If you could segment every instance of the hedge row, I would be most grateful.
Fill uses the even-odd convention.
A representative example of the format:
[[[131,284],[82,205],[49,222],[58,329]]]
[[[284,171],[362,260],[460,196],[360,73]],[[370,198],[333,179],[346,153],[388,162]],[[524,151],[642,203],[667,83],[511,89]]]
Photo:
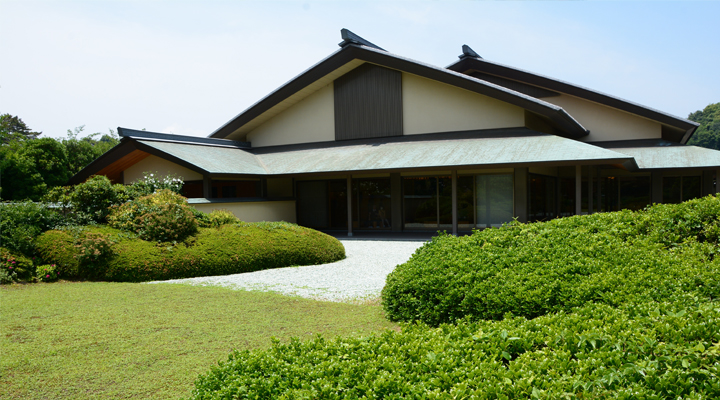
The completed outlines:
[[[314,230],[283,222],[229,224],[216,228],[200,228],[197,234],[179,243],[160,243],[141,240],[134,234],[103,226],[61,231],[56,230],[48,231],[36,240],[37,249],[45,261],[58,265],[60,277],[133,282],[231,274],[297,265],[308,265],[334,262],[345,257],[344,247],[337,239]]]
[[[526,398],[553,399],[587,398],[638,399],[720,399],[720,308],[717,303],[697,302],[689,296],[670,302],[653,302],[629,305],[617,309],[601,304],[591,304],[569,313],[556,313],[530,320],[520,317],[507,318],[502,321],[461,322],[434,328],[421,324],[404,326],[401,333],[389,331],[381,335],[362,338],[317,339],[303,342],[294,340],[286,344],[275,342],[269,350],[233,352],[228,359],[198,378],[191,399],[508,399]]]
[[[720,297],[720,260],[716,259],[720,202],[718,198],[711,196],[677,205],[657,205],[645,211],[608,213],[559,219],[544,223],[526,224],[512,224],[503,228],[478,231],[467,237],[439,236],[421,248],[412,258],[389,275],[383,293],[383,305],[389,318],[398,321],[421,321],[434,326],[468,317],[475,319],[501,319],[506,313],[531,318],[596,302],[616,306],[632,302],[658,301],[680,293],[691,292],[714,298]]]
[[[246,399],[267,398],[290,399],[512,399],[517,398],[566,399],[709,399],[720,398],[720,295],[717,232],[720,201],[713,196],[678,205],[659,205],[642,212],[621,212],[569,218],[535,224],[516,224],[459,238],[442,236],[427,244],[389,276],[382,300],[389,318],[416,322],[404,325],[402,330],[369,337],[275,343],[270,350],[236,352],[196,381],[193,399]]]

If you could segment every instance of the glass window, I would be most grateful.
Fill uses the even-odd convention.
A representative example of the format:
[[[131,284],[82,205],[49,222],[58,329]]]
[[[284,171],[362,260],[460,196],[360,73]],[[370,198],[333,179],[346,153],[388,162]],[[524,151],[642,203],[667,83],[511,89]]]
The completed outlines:
[[[663,177],[663,203],[680,203],[682,200],[682,177]]]
[[[531,222],[548,220],[557,217],[556,188],[557,179],[553,177],[535,174],[529,174],[528,199],[528,221]]]
[[[297,194],[296,198],[297,204],[297,221],[298,225],[319,229],[328,228],[327,186],[327,181],[299,181],[297,184]]]
[[[692,199],[702,197],[701,180],[701,176],[684,176],[682,182],[682,201],[686,201]]]
[[[352,181],[353,191],[353,229],[391,229],[391,223],[392,219],[391,210],[391,187],[390,178],[370,178],[366,179],[356,179]]]
[[[403,195],[404,227],[407,229],[438,229],[438,204],[437,195],[438,189],[437,184],[438,178],[434,177],[405,177],[403,180]]]
[[[476,227],[480,228],[495,227],[499,227],[504,223],[511,222],[513,218],[513,175],[509,174],[501,175],[479,175],[475,177],[476,191]]]
[[[457,180],[458,222],[458,229],[461,230],[468,231],[475,227],[475,190],[474,186],[475,180],[475,176],[459,176]]]
[[[620,204],[620,209],[641,210],[650,204],[651,184],[651,180],[649,176],[640,176],[636,177],[623,177],[619,178]]]

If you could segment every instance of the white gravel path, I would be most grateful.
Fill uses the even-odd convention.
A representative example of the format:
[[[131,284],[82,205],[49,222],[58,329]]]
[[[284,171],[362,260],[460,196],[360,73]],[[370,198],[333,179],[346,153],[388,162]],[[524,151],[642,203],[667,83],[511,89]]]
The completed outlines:
[[[386,277],[397,265],[406,262],[417,249],[425,243],[420,241],[387,241],[341,240],[346,250],[346,259],[334,263],[318,265],[280,268],[240,274],[149,282],[153,283],[176,283],[206,286],[220,286],[243,290],[270,291],[320,300],[351,303],[378,299],[385,284]]]

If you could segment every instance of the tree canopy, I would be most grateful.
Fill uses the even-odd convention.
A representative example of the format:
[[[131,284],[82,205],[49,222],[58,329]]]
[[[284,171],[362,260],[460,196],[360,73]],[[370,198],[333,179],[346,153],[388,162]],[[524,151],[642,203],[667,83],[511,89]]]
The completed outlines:
[[[7,114],[1,114],[0,119],[0,197],[4,200],[39,200],[51,189],[65,184],[68,179],[98,157],[120,142],[112,129],[109,134],[94,133],[80,139],[79,135],[84,131],[84,126],[67,131],[67,137],[59,139],[46,137],[38,138],[41,133],[33,132],[20,118]]]
[[[688,117],[689,120],[700,123],[700,125],[689,141],[688,144],[699,146],[712,149],[720,150],[720,103],[707,105],[704,110],[691,113]]]
[[[42,133],[31,131],[27,125],[18,117],[7,114],[0,115],[0,143],[5,144],[15,140],[24,140],[37,138]]]

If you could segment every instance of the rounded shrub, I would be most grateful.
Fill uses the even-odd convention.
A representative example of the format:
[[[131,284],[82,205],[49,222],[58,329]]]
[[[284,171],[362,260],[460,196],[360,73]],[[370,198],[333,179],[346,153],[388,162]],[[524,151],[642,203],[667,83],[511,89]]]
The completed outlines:
[[[498,320],[509,314],[533,318],[553,312],[566,311],[590,303],[603,303],[614,306],[632,302],[655,301],[689,291],[715,297],[720,296],[720,261],[715,258],[717,245],[703,237],[706,227],[716,223],[717,215],[707,211],[718,204],[718,198],[709,197],[684,204],[656,206],[645,211],[608,213],[566,218],[536,224],[512,224],[499,229],[477,231],[466,237],[439,236],[418,250],[408,262],[397,267],[388,277],[382,296],[383,306],[389,318],[398,321],[422,321],[434,326],[464,318]],[[672,234],[656,234],[671,223],[679,228]]]
[[[314,230],[283,222],[260,223],[240,223],[223,225],[218,228],[200,228],[197,234],[177,243],[145,241],[136,236],[113,228],[99,226],[86,228],[78,233],[76,239],[69,231],[48,231],[38,239],[38,249],[45,261],[77,270],[80,278],[102,279],[112,281],[143,281],[231,274],[298,265],[322,264],[337,261],[345,257],[344,247],[337,239]],[[93,236],[103,238],[102,242],[108,246],[108,256],[97,260],[92,269],[86,270],[79,244],[89,240],[94,242]]]
[[[137,233],[142,239],[151,241],[166,242],[180,241],[197,232],[197,223],[192,209],[187,203],[187,199],[167,189],[165,189],[151,195],[141,197],[118,206],[111,207],[108,222],[110,226],[120,229]]]
[[[69,193],[69,199],[76,213],[87,215],[97,222],[104,222],[109,212],[109,207],[119,204],[126,200],[124,193],[126,189],[124,185],[118,184],[113,185],[107,176],[97,175],[91,177],[83,183],[76,185]]]
[[[79,252],[75,245],[76,241],[72,234],[67,231],[55,230],[50,230],[39,236],[35,242],[36,248],[40,257],[44,262],[56,265],[56,270],[59,276],[65,278],[80,278],[80,267]]]
[[[692,296],[685,296],[672,301],[638,303],[617,308],[601,304],[588,304],[569,313],[554,313],[530,320],[520,317],[508,317],[501,321],[465,321],[433,328],[421,323],[404,325],[401,332],[389,331],[374,336],[325,339],[321,337],[308,341],[291,340],[288,344],[274,341],[271,348],[251,351],[233,351],[228,358],[197,379],[191,399],[274,399],[495,399],[708,399],[720,397],[720,387],[717,376],[720,357],[720,309],[716,302],[700,301]]]

